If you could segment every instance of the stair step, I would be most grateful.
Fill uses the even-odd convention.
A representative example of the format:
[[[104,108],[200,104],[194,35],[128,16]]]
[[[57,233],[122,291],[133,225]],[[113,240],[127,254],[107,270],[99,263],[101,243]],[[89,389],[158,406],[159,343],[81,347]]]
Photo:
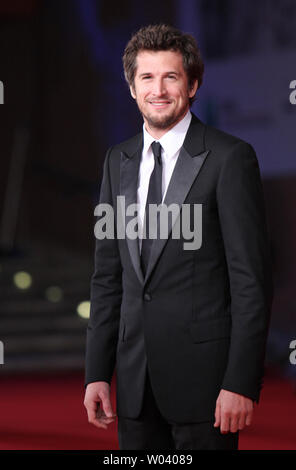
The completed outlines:
[[[88,300],[86,296],[81,296],[78,301],[72,300],[64,300],[60,302],[54,303],[47,300],[39,299],[32,300],[31,298],[18,299],[12,302],[6,301],[0,302],[0,306],[1,318],[2,319],[6,316],[11,316],[15,317],[18,316],[30,318],[31,317],[50,315],[54,316],[63,314],[67,312],[72,315],[72,314],[76,313],[76,308],[80,302]]]
[[[63,331],[67,334],[73,331],[80,331],[86,329],[87,320],[73,314],[69,315],[50,317],[46,316],[37,321],[35,319],[21,318],[17,320],[8,317],[0,321],[0,332],[5,332],[5,336],[14,336],[25,335],[29,333],[48,333],[56,331]]]
[[[34,354],[21,357],[10,357],[4,360],[6,364],[0,365],[0,372],[4,373],[27,372],[37,372],[67,370],[84,370],[84,364],[85,362],[83,354],[79,353],[72,353],[66,355],[54,354],[45,356],[41,355],[36,356]]]
[[[59,353],[83,351],[85,347],[86,335],[86,331],[76,332],[78,333],[72,332],[68,334],[58,333],[33,335],[32,333],[22,337],[8,336],[3,336],[2,340],[4,345],[4,356],[5,358],[13,354],[21,355],[35,352],[36,353]]]

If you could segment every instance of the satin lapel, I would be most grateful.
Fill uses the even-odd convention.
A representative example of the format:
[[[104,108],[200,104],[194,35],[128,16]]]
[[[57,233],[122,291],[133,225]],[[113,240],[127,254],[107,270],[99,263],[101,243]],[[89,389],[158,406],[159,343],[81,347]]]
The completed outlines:
[[[204,151],[195,156],[190,155],[183,146],[181,150],[175,167],[169,185],[164,201],[164,205],[167,207],[171,204],[177,204],[180,209],[188,193],[202,166],[209,152],[209,150]],[[145,283],[146,283],[152,272],[158,259],[168,240],[168,238],[163,239],[156,239],[152,244],[150,257],[145,279]],[[169,238],[173,226],[177,219],[179,214],[174,217],[168,217],[168,236]]]
[[[126,227],[129,221],[136,216],[126,216],[126,208],[132,204],[137,204],[137,187],[139,167],[141,157],[142,149],[141,147],[131,156],[124,152],[121,152],[120,175],[120,195],[124,197],[124,205],[120,204],[124,230],[125,235],[126,233]],[[144,281],[143,275],[140,264],[140,258],[138,238],[132,239],[126,236],[126,239],[132,263],[136,273],[141,283],[145,282]]]

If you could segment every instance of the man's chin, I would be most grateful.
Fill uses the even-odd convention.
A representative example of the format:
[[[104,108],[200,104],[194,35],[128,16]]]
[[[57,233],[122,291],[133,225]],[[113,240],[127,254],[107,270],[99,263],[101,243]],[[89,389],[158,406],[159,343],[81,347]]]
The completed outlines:
[[[163,130],[168,128],[178,121],[178,118],[174,115],[168,115],[166,116],[161,116],[157,117],[151,116],[145,116],[146,119],[149,126],[149,127],[157,129],[161,129]]]

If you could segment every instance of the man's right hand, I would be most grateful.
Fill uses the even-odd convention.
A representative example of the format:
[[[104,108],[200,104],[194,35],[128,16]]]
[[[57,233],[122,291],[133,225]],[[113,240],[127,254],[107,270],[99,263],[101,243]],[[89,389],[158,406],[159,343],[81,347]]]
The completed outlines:
[[[97,427],[107,429],[107,425],[114,421],[117,415],[113,412],[110,397],[110,386],[107,382],[99,381],[97,382],[93,382],[88,384],[86,389],[84,401],[84,405],[86,408],[88,416],[88,421]]]

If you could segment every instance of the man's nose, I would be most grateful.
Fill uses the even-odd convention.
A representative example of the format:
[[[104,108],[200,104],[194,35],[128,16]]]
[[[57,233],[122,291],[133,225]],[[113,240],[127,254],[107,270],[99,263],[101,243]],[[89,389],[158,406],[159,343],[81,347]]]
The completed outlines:
[[[154,89],[153,91],[156,96],[161,96],[165,94],[166,92],[165,84],[163,80],[161,79],[157,80],[155,80],[154,85]]]

